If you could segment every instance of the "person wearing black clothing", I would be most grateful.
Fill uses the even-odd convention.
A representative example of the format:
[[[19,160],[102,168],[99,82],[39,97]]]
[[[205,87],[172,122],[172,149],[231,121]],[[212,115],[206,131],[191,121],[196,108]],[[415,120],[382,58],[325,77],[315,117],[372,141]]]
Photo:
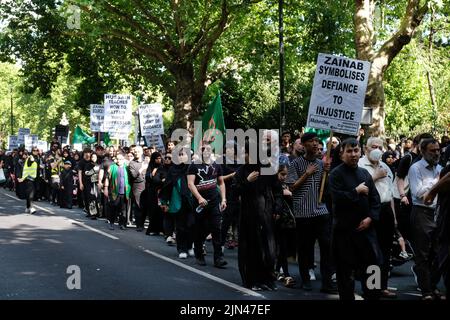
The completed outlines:
[[[321,291],[328,293],[335,293],[336,289],[332,282],[332,278],[333,270],[331,266],[330,255],[330,244],[331,218],[325,204],[318,202],[322,177],[329,168],[329,164],[317,159],[318,138],[316,133],[308,132],[302,136],[301,141],[305,148],[306,153],[293,161],[289,167],[289,173],[286,183],[289,185],[292,192],[293,204],[293,211],[296,221],[298,260],[299,271],[302,281],[302,288],[308,291],[312,290],[309,270],[313,267],[314,261],[314,249],[316,240],[318,241],[320,249],[320,270],[322,277],[322,286]]]
[[[418,146],[420,141],[420,136],[416,136],[413,140],[412,148],[409,153],[405,154],[398,164],[394,181],[394,207],[398,225],[398,229],[405,239],[411,239],[411,232],[410,217],[412,206],[412,201],[409,189],[408,170],[419,158]]]
[[[20,149],[17,156],[14,160],[14,175],[17,182],[19,182],[18,180],[22,175],[23,170],[25,162],[28,156],[28,152],[22,149]],[[23,183],[16,183],[16,194],[19,199],[26,199],[26,195],[25,184]]]
[[[158,152],[154,152],[151,156],[150,163],[146,171],[145,178],[146,182],[145,197],[147,202],[145,206],[148,211],[149,220],[150,220],[146,233],[148,235],[159,235],[163,230],[163,219],[161,209],[158,204],[158,193],[160,188],[162,187],[159,181],[154,180],[157,171],[162,165],[162,155]]]
[[[73,190],[74,184],[73,177],[72,164],[70,160],[66,160],[64,163],[64,169],[60,175],[60,195],[59,200],[60,198],[60,203],[59,203],[61,208],[65,208],[72,209]]]
[[[332,250],[335,261],[339,295],[341,300],[355,300],[353,272],[358,271],[365,299],[379,299],[381,295],[381,290],[376,288],[370,290],[367,285],[368,273],[368,267],[372,265],[381,265],[382,258],[373,224],[374,221],[378,221],[381,207],[379,195],[371,176],[367,170],[357,166],[361,153],[358,141],[353,138],[348,138],[342,144],[342,157],[343,163],[332,170],[329,179],[333,208],[333,223]]]
[[[158,185],[160,190],[164,185],[169,171],[172,165],[172,156],[169,152],[164,157],[164,165],[158,168],[155,175],[153,179],[155,184]],[[168,214],[163,211],[163,229],[167,244],[171,245],[175,244],[175,239],[173,238],[173,234],[175,230],[176,220],[174,215]]]
[[[32,206],[32,202],[34,198],[35,188],[35,181],[37,176],[38,166],[36,160],[33,155],[29,155],[25,160],[23,164],[22,172],[18,180],[19,184],[22,184],[24,187],[26,203],[26,213],[30,213],[32,214],[37,210]]]
[[[440,172],[440,179],[424,197],[424,203],[428,205],[433,203],[435,197],[438,196],[438,203],[436,215],[436,230],[438,242],[437,263],[440,272],[444,279],[444,284],[446,288],[446,299],[450,300],[450,163]],[[443,299],[442,298],[438,291],[435,291],[435,297]]]
[[[193,227],[195,223],[193,204],[193,199],[187,183],[188,157],[186,152],[183,150],[179,152],[177,159],[178,164],[173,164],[169,168],[160,193],[161,207],[164,215],[170,217],[175,220],[176,234],[176,244],[180,259],[186,259],[189,255],[193,255],[192,249],[193,243]]]
[[[241,277],[244,287],[257,291],[262,290],[276,290],[274,271],[276,255],[276,244],[273,217],[281,213],[283,204],[282,199],[283,195],[282,186],[278,179],[278,175],[260,175],[262,167],[261,164],[250,164],[251,160],[249,154],[249,144],[246,143],[245,151],[246,163],[239,168],[234,177],[234,181],[237,191],[241,197],[241,212],[239,220],[239,231],[238,264]]]
[[[222,214],[223,220],[222,219],[221,237],[222,235],[221,244],[229,249],[232,249],[237,246],[237,234],[240,204],[238,193],[234,190],[233,179],[235,173],[241,165],[237,163],[235,154],[233,145],[230,145],[226,150],[226,154],[222,165],[222,170],[223,178],[225,183],[227,200],[227,207]],[[228,231],[231,226],[231,239],[227,242]]]
[[[130,177],[132,189],[132,211],[134,208],[134,216],[136,220],[136,231],[141,232],[144,230],[144,226],[145,220],[147,215],[144,207],[145,201],[144,197],[145,183],[145,174],[147,170],[149,163],[143,160],[143,150],[141,146],[136,146],[134,150],[134,160],[131,161],[128,168],[130,173]]]
[[[79,161],[78,168],[78,177],[80,186],[80,190],[82,193],[84,208],[83,208],[86,213],[86,217],[90,217],[92,216],[90,208],[90,204],[91,198],[90,194],[92,185],[90,177],[85,174],[93,168],[93,164],[91,162],[91,150],[86,148],[83,152],[83,159]]]
[[[91,161],[86,164],[84,173],[86,176],[88,182],[84,187],[89,189],[88,198],[86,199],[88,203],[89,213],[89,217],[94,220],[98,217],[100,213],[99,202],[99,195],[98,182],[99,178],[100,164],[98,163],[98,159],[97,154],[93,153],[91,156]]]
[[[221,222],[222,216],[221,212],[225,210],[227,205],[226,197],[225,184],[223,180],[221,166],[211,160],[211,147],[208,143],[201,146],[202,156],[202,164],[190,164],[187,177],[188,182],[188,186],[194,197],[195,207],[199,209],[195,214],[194,241],[194,246],[195,256],[199,265],[206,265],[203,255],[203,244],[210,232],[212,235],[212,240],[214,251],[214,267],[223,268],[227,263],[223,258],[221,246]],[[220,187],[220,194],[216,188]]]

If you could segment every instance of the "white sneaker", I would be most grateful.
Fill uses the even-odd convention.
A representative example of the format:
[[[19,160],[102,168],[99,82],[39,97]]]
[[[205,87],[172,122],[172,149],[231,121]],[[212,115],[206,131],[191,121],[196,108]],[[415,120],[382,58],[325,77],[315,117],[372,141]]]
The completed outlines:
[[[25,213],[30,213],[30,209],[28,208],[26,208],[25,211]]]
[[[188,254],[190,257],[194,257],[195,255],[194,249],[190,249],[188,250]]]
[[[179,258],[182,259],[187,259],[188,255],[186,252],[182,252],[180,253],[179,254]]]
[[[32,207],[30,210],[30,214],[34,214],[36,211],[36,209]]]
[[[174,239],[170,236],[168,236],[166,240],[166,243],[170,246],[175,244],[176,243],[175,239]]]
[[[314,269],[309,269],[310,282],[311,281],[317,280],[316,279],[316,278],[315,274]]]

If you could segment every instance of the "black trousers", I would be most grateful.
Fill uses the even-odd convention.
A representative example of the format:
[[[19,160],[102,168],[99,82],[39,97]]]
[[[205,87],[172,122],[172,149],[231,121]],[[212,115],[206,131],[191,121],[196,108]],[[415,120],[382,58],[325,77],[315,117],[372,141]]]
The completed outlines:
[[[355,290],[355,278],[358,277],[361,282],[364,298],[368,300],[375,300],[380,298],[380,290],[376,289],[369,289],[367,286],[367,281],[370,274],[367,273],[367,268],[372,265],[378,265],[379,263],[373,245],[368,238],[367,233],[372,232],[375,240],[376,238],[374,230],[370,229],[366,231],[360,232],[345,230],[339,230],[333,229],[332,250],[336,268],[336,272],[339,295],[341,300],[355,300],[354,292]]]
[[[297,243],[299,272],[303,282],[309,282],[309,270],[311,267],[311,247],[314,247],[316,240],[318,240],[320,249],[320,268],[322,279],[322,287],[329,287],[331,284],[331,278],[333,271],[331,264],[331,255],[330,251],[331,241],[330,233],[331,235],[330,215],[328,214],[312,218],[297,218],[296,221]]]
[[[26,180],[23,183],[25,184],[26,202],[26,206],[28,210],[31,206],[32,202],[34,199],[35,189],[35,185],[34,181]]]
[[[290,245],[289,241],[292,239],[295,239],[296,234],[296,230],[293,228],[282,228],[279,224],[275,224],[275,233],[277,245],[277,252],[276,267],[275,269],[278,273],[282,267],[283,273],[286,277],[290,276],[289,272],[288,263],[289,249]]]
[[[109,215],[108,219],[110,223],[114,223],[117,217],[119,217],[119,225],[126,226],[126,222],[127,202],[128,202],[125,196],[126,195],[118,195],[116,199],[114,200],[110,199],[109,210]]]
[[[411,206],[412,201],[410,197],[408,197],[410,203],[411,204],[407,205],[402,204],[400,200],[395,198],[394,199],[394,207],[395,209],[398,226],[397,226],[404,239],[406,239],[410,240],[411,238],[411,216],[412,204]]]
[[[438,246],[436,228],[436,224],[434,220],[434,209],[413,205],[411,216],[412,238],[412,245],[415,256],[415,265],[414,270],[417,275],[418,284],[420,289],[421,289],[422,295],[431,294],[436,287],[441,275],[439,271],[437,259]]]
[[[219,202],[210,202],[203,210],[200,214],[195,211],[194,239],[195,254],[196,258],[202,257],[202,251],[203,243],[210,232],[212,235],[212,242],[214,250],[214,261],[222,256],[221,243],[221,213],[219,210]]]
[[[383,290],[387,289],[389,269],[390,269],[390,262],[391,254],[393,243],[393,238],[395,230],[395,225],[394,214],[391,207],[391,202],[387,203],[383,203],[381,206],[380,217],[379,221],[375,222],[374,226],[377,234],[378,241],[383,258],[383,262],[380,267],[381,271],[381,289]]]
[[[235,226],[238,228],[237,223],[238,225],[239,215],[239,202],[234,201],[230,201],[227,205],[227,208],[223,211],[222,215],[223,219],[222,218],[221,233],[221,245],[223,246],[225,243],[227,238],[227,234],[230,227],[231,226]]]
[[[176,231],[176,236],[177,250],[179,253],[183,252],[187,253],[192,248],[193,242],[193,229],[194,223],[192,213],[187,211],[187,208],[182,208],[179,213],[171,214],[167,214],[173,216],[174,216]]]
[[[72,207],[73,193],[73,189],[72,188],[68,189],[60,190],[59,197],[59,204],[61,208],[67,208],[71,209]]]

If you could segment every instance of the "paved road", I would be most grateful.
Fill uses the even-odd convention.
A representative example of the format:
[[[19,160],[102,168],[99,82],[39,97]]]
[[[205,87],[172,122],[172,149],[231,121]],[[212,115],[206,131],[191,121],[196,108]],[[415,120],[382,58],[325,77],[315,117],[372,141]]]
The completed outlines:
[[[242,287],[237,266],[237,250],[225,250],[225,256],[229,263],[227,269],[217,269],[212,266],[212,254],[207,255],[206,259],[208,266],[204,267],[197,266],[194,259],[179,260],[175,247],[168,247],[161,236],[147,236],[132,229],[110,231],[103,219],[93,221],[85,218],[81,209],[61,209],[44,202],[37,202],[38,210],[34,215],[24,213],[24,201],[17,199],[13,193],[0,189],[0,299],[93,299],[212,300],[335,300],[338,296],[319,293],[320,281],[313,281],[313,292],[306,292],[298,287],[291,289],[280,286],[277,292],[252,292]],[[398,289],[399,299],[419,299],[408,264],[394,270],[390,282],[390,286]],[[67,281],[71,274],[67,274],[67,268],[72,265],[79,266],[81,275],[81,290],[68,290]],[[298,272],[294,263],[290,265],[294,276],[298,278]],[[208,250],[212,253],[212,247],[208,243]]]

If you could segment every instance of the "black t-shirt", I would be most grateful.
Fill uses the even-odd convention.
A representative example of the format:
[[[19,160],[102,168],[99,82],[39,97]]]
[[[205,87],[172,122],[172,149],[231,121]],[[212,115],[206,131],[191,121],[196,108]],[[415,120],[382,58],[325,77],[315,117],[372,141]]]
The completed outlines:
[[[233,178],[229,179],[225,182],[226,190],[226,196],[228,201],[238,201],[239,197],[239,194],[234,190],[233,189]],[[224,164],[221,165],[222,171],[222,175],[225,176],[237,172],[237,171],[241,165],[236,163],[230,164],[225,163],[226,160],[224,158]]]
[[[214,201],[218,200],[219,194],[217,187],[217,178],[223,175],[221,166],[215,163],[209,165],[205,164],[191,164],[188,169],[188,175],[195,175],[195,181],[194,183],[201,196],[208,201]]]
[[[397,176],[402,179],[405,179],[408,174],[409,169],[418,157],[419,156],[415,153],[411,152],[403,157],[400,161],[397,170]]]
[[[94,166],[92,162],[91,161],[87,161],[83,159],[82,158],[79,162],[78,166],[78,170],[80,170],[82,174],[82,180],[83,184],[90,184],[91,182],[90,176],[86,176],[85,172],[91,170],[93,167]]]

